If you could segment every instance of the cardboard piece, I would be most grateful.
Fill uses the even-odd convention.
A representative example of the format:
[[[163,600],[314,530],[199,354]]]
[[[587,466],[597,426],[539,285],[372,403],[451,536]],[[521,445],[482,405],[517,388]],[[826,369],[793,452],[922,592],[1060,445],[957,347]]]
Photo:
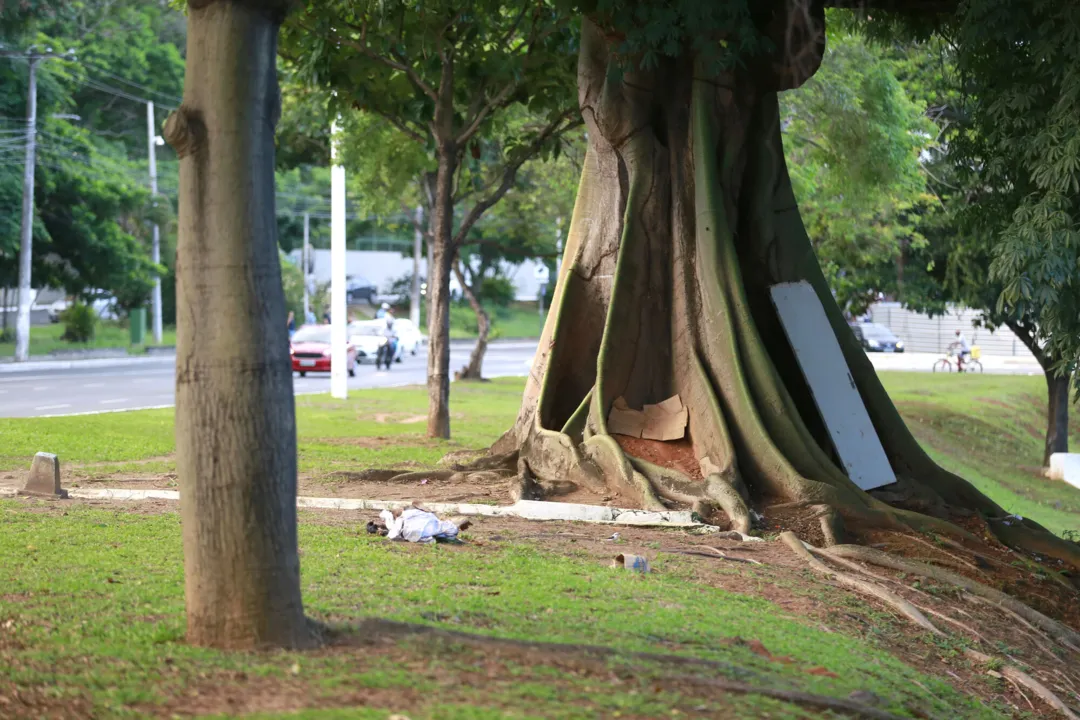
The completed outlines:
[[[624,398],[620,396],[614,402],[607,421],[609,432],[639,438],[664,441],[678,440],[684,437],[688,421],[688,411],[683,405],[679,396],[675,395],[660,403],[645,405],[642,411],[630,409]]]

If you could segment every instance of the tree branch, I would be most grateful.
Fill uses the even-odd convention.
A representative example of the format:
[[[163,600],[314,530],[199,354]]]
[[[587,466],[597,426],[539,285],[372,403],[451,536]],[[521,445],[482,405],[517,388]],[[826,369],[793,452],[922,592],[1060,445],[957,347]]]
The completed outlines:
[[[1038,344],[1030,330],[1024,325],[1018,321],[1011,319],[1006,319],[1005,324],[1021,341],[1029,350],[1045,372],[1048,370],[1048,359],[1044,351]]]
[[[408,126],[405,121],[395,117],[390,114],[376,108],[366,107],[361,107],[354,102],[354,107],[359,110],[366,112],[370,112],[384,119],[409,138],[422,145],[427,145],[427,139],[417,130]]]
[[[367,29],[366,23],[358,27],[353,25],[348,25],[361,33],[362,42],[344,37],[337,33],[332,33],[332,37],[338,41],[348,45],[363,55],[387,67],[403,73],[415,88],[431,99],[436,101],[437,97],[435,90],[429,85],[423,81],[412,67],[408,65],[405,57],[399,53],[395,53],[395,59],[384,56],[371,49],[366,42]]]
[[[512,187],[516,179],[516,174],[523,164],[535,156],[547,141],[552,137],[563,133],[583,122],[578,114],[578,108],[566,111],[546,126],[541,131],[525,150],[519,151],[516,158],[507,162],[498,186],[473,206],[463,220],[451,243],[451,247],[455,250],[461,246],[474,225],[487,210],[498,202]]]

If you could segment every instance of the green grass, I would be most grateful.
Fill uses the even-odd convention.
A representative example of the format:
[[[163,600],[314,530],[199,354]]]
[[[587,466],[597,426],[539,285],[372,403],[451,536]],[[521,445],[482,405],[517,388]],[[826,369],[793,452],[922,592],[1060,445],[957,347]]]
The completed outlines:
[[[401,423],[426,412],[427,394],[423,388],[364,390],[352,393],[346,402],[333,401],[326,395],[302,396],[296,398],[300,472],[332,473],[336,471],[413,464],[431,466],[450,451],[485,447],[511,424],[520,402],[522,388],[520,379],[501,379],[486,383],[455,383],[452,387],[451,428],[455,438],[450,441],[433,441],[425,438],[425,422]],[[128,463],[169,455],[175,449],[173,410],[167,409],[56,418],[0,419],[0,470],[23,469],[38,450],[57,453],[65,464],[116,463],[115,472]]]
[[[65,329],[62,323],[31,327],[30,348],[30,355],[44,355],[54,351],[65,351],[85,349],[126,348],[131,352],[140,352],[146,346],[130,346],[130,331],[127,326],[112,322],[97,324],[95,336],[89,343],[75,343],[60,339]],[[14,356],[15,348],[12,328],[12,338],[10,342],[0,342],[0,358]],[[163,331],[163,346],[175,345],[175,329],[167,326]],[[152,344],[152,334],[148,329],[147,336],[148,343]]]
[[[174,514],[146,515],[73,506],[0,500],[0,695],[6,682],[83,710],[81,716],[110,717],[132,715],[132,707],[150,711],[195,687],[204,695],[214,686],[273,693],[295,685],[309,710],[289,718],[385,718],[397,693],[413,693],[413,718],[668,716],[672,708],[694,709],[704,702],[687,692],[658,691],[653,684],[666,669],[624,655],[628,652],[676,653],[727,664],[705,675],[842,697],[858,689],[878,694],[892,712],[947,717],[999,717],[937,678],[923,675],[866,640],[847,637],[792,618],[770,602],[690,582],[682,557],[658,556],[655,575],[640,576],[604,567],[594,560],[550,554],[531,544],[504,542],[455,547],[395,545],[354,528],[301,522],[304,596],[307,613],[341,628],[369,616],[438,626],[497,638],[610,646],[621,653],[609,661],[612,673],[628,679],[613,687],[610,677],[589,677],[542,658],[522,665],[500,660],[492,677],[492,658],[463,646],[404,639],[393,655],[367,645],[318,653],[223,653],[184,644],[183,587],[179,517]],[[725,700],[704,715],[735,717],[806,717],[794,707],[752,695]],[[391,691],[364,711],[316,709],[363,689]],[[793,663],[769,662],[733,639],[754,639]],[[839,677],[808,673],[819,665]],[[885,626],[902,621],[882,618]]]
[[[968,480],[986,495],[1010,512],[1031,518],[1058,534],[1080,529],[1080,491],[1060,481],[1051,481],[1040,475],[1045,433],[1046,386],[1043,377],[994,375],[955,375],[885,372],[880,377],[914,435],[935,461]],[[1080,448],[1080,416],[1073,405],[1071,448]]]
[[[491,339],[507,339],[536,338],[540,337],[546,315],[540,317],[536,303],[514,303],[507,307],[489,307],[491,322]],[[466,303],[452,303],[450,311],[450,339],[470,339],[477,337],[478,329],[475,313]],[[421,324],[425,331],[427,326],[426,311],[422,311]]]

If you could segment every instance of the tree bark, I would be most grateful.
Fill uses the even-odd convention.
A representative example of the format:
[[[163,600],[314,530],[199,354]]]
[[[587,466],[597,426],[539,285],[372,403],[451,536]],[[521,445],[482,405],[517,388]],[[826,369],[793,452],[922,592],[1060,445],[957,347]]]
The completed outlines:
[[[183,104],[166,123],[165,136],[181,158],[176,271],[177,295],[176,444],[182,515],[188,641],[196,645],[230,648],[309,646],[315,639],[302,607],[297,532],[297,453],[292,380],[285,323],[286,307],[278,259],[274,185],[274,129],[281,109],[276,72],[276,39],[287,3],[246,0],[190,0],[188,14],[187,64]]]
[[[911,436],[851,332],[828,287],[802,223],[784,160],[776,92],[799,85],[815,71],[824,46],[824,12],[787,3],[791,16],[779,12],[764,30],[780,52],[719,76],[706,76],[692,56],[663,61],[648,71],[609,72],[617,59],[609,34],[584,19],[579,64],[579,101],[588,131],[589,145],[555,294],[515,426],[491,449],[494,454],[517,450],[526,477],[540,481],[569,480],[599,495],[622,495],[625,503],[658,510],[671,503],[724,509],[735,528],[748,527],[750,500],[829,506],[855,522],[960,534],[965,532],[947,521],[951,507],[981,512],[993,525],[1007,514],[968,483],[936,466]],[[897,507],[859,489],[839,467],[822,420],[768,295],[770,285],[800,280],[814,287],[899,481],[886,494]],[[700,481],[673,467],[660,467],[631,455],[607,427],[607,416],[619,396],[634,408],[677,394],[689,411],[688,440],[700,465]],[[1022,530],[1080,568],[1080,552],[1031,523]]]
[[[456,375],[457,380],[482,380],[482,365],[488,342],[490,327],[490,317],[479,301],[462,272],[460,260],[455,258],[453,271],[471,308],[476,316],[478,325],[478,337],[468,363]]]
[[[1048,393],[1047,428],[1043,461],[1043,467],[1049,467],[1051,454],[1068,452],[1069,426],[1070,379],[1068,375],[1059,375],[1053,371],[1045,371]]]
[[[1028,326],[1014,320],[1006,320],[1005,324],[1021,341],[1037,361],[1044,372],[1048,395],[1046,430],[1043,459],[1042,463],[1044,468],[1049,467],[1051,454],[1059,452],[1068,452],[1068,435],[1070,392],[1070,378],[1068,374],[1061,376],[1056,372],[1054,359],[1047,357],[1045,351],[1039,344],[1032,329]]]

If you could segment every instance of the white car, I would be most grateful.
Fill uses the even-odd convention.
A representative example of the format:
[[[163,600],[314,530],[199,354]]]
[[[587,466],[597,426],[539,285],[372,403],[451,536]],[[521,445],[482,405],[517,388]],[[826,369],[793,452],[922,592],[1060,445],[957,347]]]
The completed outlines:
[[[394,328],[397,333],[399,342],[399,350],[402,352],[407,352],[415,356],[421,346],[425,345],[427,341],[426,337],[419,330],[409,319],[395,319],[394,324]]]
[[[349,342],[355,346],[357,353],[357,363],[366,361],[375,362],[380,347],[386,343],[387,339],[384,334],[385,323],[379,319],[378,321],[355,321],[349,324],[348,329]],[[393,361],[401,363],[403,352],[403,346],[399,339],[397,350]]]

